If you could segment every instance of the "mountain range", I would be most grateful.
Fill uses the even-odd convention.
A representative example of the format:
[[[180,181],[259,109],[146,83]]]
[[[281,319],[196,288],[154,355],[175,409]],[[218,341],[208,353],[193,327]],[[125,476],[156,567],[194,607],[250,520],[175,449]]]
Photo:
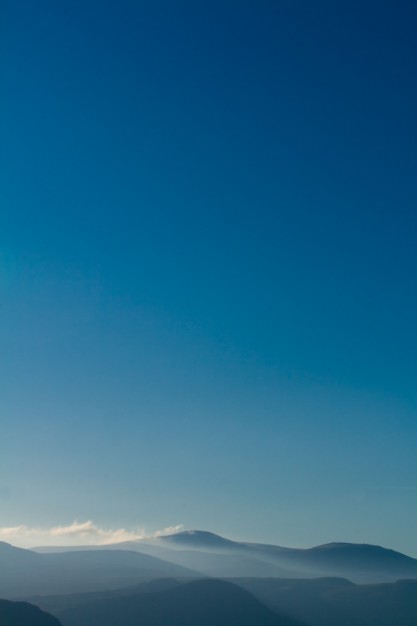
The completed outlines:
[[[281,615],[265,606],[251,594],[242,588],[229,582],[214,580],[198,580],[163,590],[98,600],[66,610],[59,614],[63,626],[115,626],[119,624],[126,626],[162,626],[166,624],[173,626],[302,626],[299,622],[288,617]]]
[[[4,620],[0,615],[0,626],[92,626],[185,626],[338,626],[417,626],[417,560],[400,553],[377,546],[362,544],[332,543],[307,549],[298,549],[264,544],[233,541],[205,531],[187,531],[167,536],[102,546],[42,547],[26,550],[0,542],[0,597],[4,599],[2,609],[17,614],[24,607],[40,607],[45,614],[32,612],[29,619]],[[48,614],[60,622],[48,622]]]
[[[147,580],[170,576],[187,579],[199,577],[200,573],[189,570],[181,566],[137,551],[96,549],[43,554],[39,554],[31,550],[23,550],[0,541],[0,597],[11,599],[25,598],[29,595],[59,594],[122,588]]]
[[[417,560],[398,552],[381,547],[367,544],[331,543],[307,549],[286,548],[281,546],[233,541],[206,531],[187,531],[149,540],[132,541],[100,547],[106,550],[125,550],[148,555],[209,576],[224,578],[237,577],[266,577],[297,578],[342,577],[357,583],[376,583],[391,582],[406,578],[417,578]],[[66,547],[40,547],[34,549],[41,554],[70,550]],[[86,551],[92,547],[84,547]]]

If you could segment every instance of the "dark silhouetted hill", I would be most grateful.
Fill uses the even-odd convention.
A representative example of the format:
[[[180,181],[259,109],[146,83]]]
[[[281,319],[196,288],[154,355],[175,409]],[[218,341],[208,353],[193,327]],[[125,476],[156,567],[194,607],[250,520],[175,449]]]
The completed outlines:
[[[298,579],[284,579],[238,578],[230,581],[252,593],[261,603],[275,612],[314,626],[417,626],[417,580],[412,580],[370,585],[357,585],[347,580],[338,578]],[[184,585],[172,578],[151,581],[131,588],[91,593],[44,597],[27,598],[28,601],[59,617],[68,609],[90,605],[89,609],[98,601],[104,601],[129,596],[126,601],[133,604],[139,600],[131,601],[132,596],[170,590]],[[159,596],[161,603],[165,596]],[[84,608],[81,612],[84,617]]]
[[[38,607],[25,602],[13,602],[5,600],[0,600],[0,626],[62,626],[59,620],[51,615],[43,611]]]
[[[280,616],[263,605],[248,592],[231,583],[214,580],[202,580],[184,584],[170,590],[121,597],[93,602],[62,612],[60,618],[64,626],[140,626],[295,626],[300,624],[292,619]]]
[[[406,580],[389,583],[366,585],[357,585],[347,580],[334,578],[300,580],[290,579],[234,579],[234,582],[249,591],[263,603],[273,610],[285,613],[297,619],[308,621],[313,626],[417,626],[417,580]]]
[[[55,615],[62,612],[67,609],[77,607],[92,602],[124,596],[129,596],[142,593],[148,593],[167,590],[178,586],[184,583],[173,578],[162,578],[153,580],[130,587],[119,589],[72,594],[53,595],[47,596],[46,595],[29,597],[25,597],[25,600],[40,607],[45,611]]]

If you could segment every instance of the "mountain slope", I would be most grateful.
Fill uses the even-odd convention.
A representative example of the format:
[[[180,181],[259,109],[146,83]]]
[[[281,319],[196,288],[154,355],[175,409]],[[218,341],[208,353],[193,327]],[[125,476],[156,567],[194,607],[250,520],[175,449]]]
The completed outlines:
[[[314,626],[415,626],[417,622],[417,580],[401,581],[372,585],[356,585],[348,580],[337,578],[300,579],[254,578],[237,578],[230,581],[248,591],[264,605],[278,614],[289,616]],[[73,595],[27,598],[28,601],[39,606],[44,610],[60,618],[67,609],[79,607],[81,619],[85,619],[85,607],[88,611],[99,601],[113,600],[117,598],[124,598],[122,604],[133,606],[132,597],[141,594],[149,594],[176,588],[184,584],[173,579],[159,579],[131,588]],[[150,601],[142,598],[141,603],[146,605]],[[165,602],[163,595],[159,597],[161,602]]]
[[[169,576],[191,579],[200,576],[200,574],[170,562],[164,561],[155,557],[131,551],[121,550],[99,550],[46,554],[38,554],[29,550],[21,550],[3,543],[0,547],[0,596],[10,599],[27,597],[33,595],[72,593],[127,587],[147,580]]]
[[[51,615],[43,611],[36,606],[25,602],[13,602],[5,600],[0,600],[0,626],[62,626],[59,620]]]
[[[271,562],[258,557],[257,553],[242,549],[234,549],[231,541],[232,547],[225,550],[216,548],[212,550],[184,549],[178,548],[172,549],[164,545],[146,544],[140,541],[121,544],[125,548],[154,556],[200,572],[206,575],[220,578],[240,576],[281,577],[290,577],[293,572],[282,567],[277,563]]]
[[[89,603],[63,612],[59,614],[63,626],[113,626],[118,623],[127,626],[137,626],[141,624],[148,626],[214,626],[295,626],[299,623],[289,618],[279,616],[263,605],[248,592],[228,582],[213,580],[201,580],[182,585],[165,591],[121,597]]]
[[[166,590],[177,587],[184,583],[173,578],[159,578],[130,587],[119,589],[71,594],[33,596],[26,597],[25,601],[40,607],[43,610],[54,615],[59,614],[68,609],[75,608],[88,603],[119,597],[137,595],[143,593],[149,593]]]
[[[313,626],[415,626],[417,622],[417,580],[412,580],[370,585],[356,585],[347,580],[334,578],[299,580],[291,579],[257,579],[234,579],[233,581],[252,593],[263,603],[273,610],[286,613],[297,619],[308,621]]]

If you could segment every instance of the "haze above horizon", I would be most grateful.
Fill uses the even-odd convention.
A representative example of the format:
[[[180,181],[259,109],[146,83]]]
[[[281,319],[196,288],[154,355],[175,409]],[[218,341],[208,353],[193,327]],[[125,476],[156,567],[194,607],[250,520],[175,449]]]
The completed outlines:
[[[0,539],[37,530],[48,535],[89,523],[91,533],[154,533],[167,527],[206,528],[223,536],[298,547],[338,541],[377,544],[417,557],[415,522],[417,518],[417,278],[416,5],[410,1],[357,2],[158,0],[31,2],[6,0],[2,10],[1,189],[0,240],[1,336]]]

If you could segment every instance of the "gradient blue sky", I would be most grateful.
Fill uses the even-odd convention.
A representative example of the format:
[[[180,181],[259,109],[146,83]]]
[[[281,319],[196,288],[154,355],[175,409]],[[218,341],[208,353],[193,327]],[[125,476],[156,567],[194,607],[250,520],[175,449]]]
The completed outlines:
[[[1,21],[2,123],[1,162],[1,361],[0,526],[51,526],[90,519],[100,526],[154,529],[174,524],[213,530],[229,537],[304,546],[338,540],[378,543],[417,556],[417,361],[416,6],[413,1],[251,0],[4,1]]]

